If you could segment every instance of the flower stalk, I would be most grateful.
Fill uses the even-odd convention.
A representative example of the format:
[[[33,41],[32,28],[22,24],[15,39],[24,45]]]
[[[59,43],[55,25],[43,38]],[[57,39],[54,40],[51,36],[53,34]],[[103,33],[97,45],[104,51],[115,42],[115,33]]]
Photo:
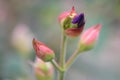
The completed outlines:
[[[56,69],[61,72],[64,71],[57,63],[54,59],[52,60],[51,61],[51,62]]]
[[[66,53],[67,39],[67,37],[64,32],[62,28],[61,38],[61,42],[60,51],[60,65],[63,70],[61,71],[59,71],[59,80],[64,80],[64,77],[65,67]]]
[[[67,38],[64,33],[63,31],[61,37],[61,41],[60,54],[60,64],[63,69],[64,67],[66,54],[66,48],[67,42]]]
[[[65,68],[68,69],[71,64],[72,66],[72,64],[78,55],[80,53],[79,48],[75,50],[75,51],[72,55],[68,60],[65,65]]]

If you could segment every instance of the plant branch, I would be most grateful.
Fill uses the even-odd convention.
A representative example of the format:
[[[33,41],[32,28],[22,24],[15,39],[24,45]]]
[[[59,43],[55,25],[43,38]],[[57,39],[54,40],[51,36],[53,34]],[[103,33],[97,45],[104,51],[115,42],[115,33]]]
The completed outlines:
[[[67,37],[64,33],[64,32],[63,28],[61,32],[63,32],[61,34],[61,38],[60,51],[60,63],[61,67],[63,70],[64,71],[60,71],[59,74],[59,80],[64,80],[65,69],[65,65],[66,55],[66,49],[67,41]]]
[[[66,69],[72,64],[80,52],[79,49],[80,48],[76,49],[74,53],[72,55],[68,60],[65,66]]]
[[[57,64],[57,62],[53,59],[51,62],[56,69],[60,71],[59,72],[65,71]]]

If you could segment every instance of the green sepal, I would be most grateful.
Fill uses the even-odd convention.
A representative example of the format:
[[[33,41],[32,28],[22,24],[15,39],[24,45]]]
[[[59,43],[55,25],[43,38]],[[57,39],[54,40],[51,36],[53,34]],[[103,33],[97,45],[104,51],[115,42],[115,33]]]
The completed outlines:
[[[77,24],[72,24],[72,18],[68,16],[67,18],[62,21],[62,25],[64,30],[68,29],[69,28],[76,28],[77,26]]]
[[[70,28],[70,25],[72,20],[69,16],[64,20],[63,25],[64,30],[67,30],[65,29]]]
[[[45,55],[45,58],[44,56],[42,60],[46,62],[48,62],[52,60],[55,56],[54,52],[53,54],[49,54]]]
[[[93,49],[94,45],[94,43],[90,45],[80,44],[79,51],[79,52],[83,52],[88,51],[92,49]]]

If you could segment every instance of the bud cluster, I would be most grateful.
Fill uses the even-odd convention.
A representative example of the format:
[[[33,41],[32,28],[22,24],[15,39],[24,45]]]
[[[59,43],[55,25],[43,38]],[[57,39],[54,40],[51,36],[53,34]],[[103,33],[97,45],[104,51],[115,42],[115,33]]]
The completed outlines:
[[[83,33],[83,31],[85,24],[85,20],[84,13],[77,14],[73,6],[71,10],[72,11],[62,13],[58,18],[58,20],[61,26],[62,32],[63,33],[62,36],[61,41],[62,39],[61,43],[60,60],[60,64],[56,64],[58,63],[54,61],[56,60],[52,60],[55,58],[55,54],[53,50],[48,47],[43,43],[34,38],[33,39],[32,44],[33,42],[33,47],[36,53],[37,59],[35,65],[35,70],[38,75],[40,74],[42,75],[46,75],[47,68],[45,68],[46,66],[45,62],[50,62],[59,70],[60,74],[64,73],[65,69],[68,68],[69,65],[72,64],[73,61],[79,53],[90,50],[94,47],[94,45],[98,38],[100,31],[100,30],[102,26],[101,24],[97,24],[89,28],[85,31]],[[66,63],[65,59],[66,51],[65,52],[66,48],[66,39],[67,41],[66,37],[78,37],[80,34],[80,39],[78,45],[79,45],[77,49],[73,54],[67,61]],[[63,80],[63,76],[61,76],[60,80]],[[47,73],[48,74],[49,70]]]

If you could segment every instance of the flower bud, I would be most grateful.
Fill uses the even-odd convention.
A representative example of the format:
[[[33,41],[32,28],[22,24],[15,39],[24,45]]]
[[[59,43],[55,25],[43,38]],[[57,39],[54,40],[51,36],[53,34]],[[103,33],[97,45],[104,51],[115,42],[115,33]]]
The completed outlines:
[[[99,35],[100,31],[102,25],[100,24],[98,24],[88,29],[81,35],[80,44],[80,51],[86,51],[92,49]]]
[[[61,27],[62,26],[64,31],[66,35],[72,37],[76,37],[80,35],[83,30],[85,22],[84,18],[84,14],[82,13],[78,15],[77,14],[75,11],[74,7],[73,6],[71,12],[65,12],[59,16],[59,22],[61,23]]]
[[[54,52],[52,51],[54,50],[52,50],[46,46],[46,45],[39,41],[34,38],[33,41],[33,46],[35,50],[37,57],[38,57],[44,61],[47,62],[47,61],[51,61],[55,56]]]
[[[74,18],[73,17],[72,24],[73,24],[75,25],[72,25],[76,27],[66,29],[65,32],[68,36],[72,37],[76,37],[80,35],[84,28],[85,21],[84,18],[84,14],[82,13],[78,15]]]
[[[35,73],[37,80],[52,80],[53,78],[54,73],[53,75],[54,72],[54,69],[51,63],[49,62],[45,62],[40,59],[41,58],[36,57],[36,58],[35,62],[33,66],[35,71]]]

